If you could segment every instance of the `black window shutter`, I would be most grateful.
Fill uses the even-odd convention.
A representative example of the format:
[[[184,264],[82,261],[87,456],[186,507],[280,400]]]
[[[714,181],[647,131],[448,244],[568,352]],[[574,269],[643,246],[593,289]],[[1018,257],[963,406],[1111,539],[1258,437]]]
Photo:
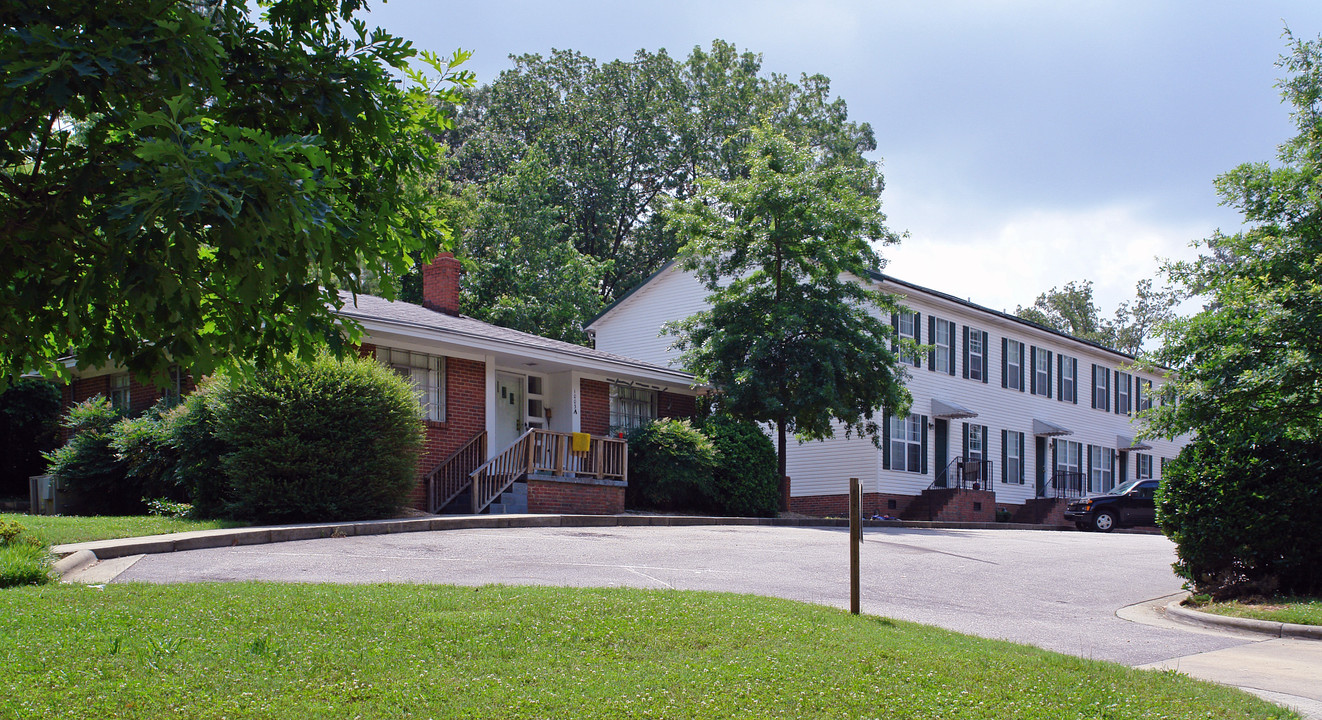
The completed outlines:
[[[1057,356],[1057,396],[1059,400],[1064,401],[1063,382],[1064,373],[1063,370],[1063,365],[1065,361],[1064,356]]]
[[[969,423],[965,422],[963,425],[963,440],[961,457],[967,460],[969,453]]]
[[[1098,370],[1098,366],[1095,364],[1092,365],[1092,383],[1090,387],[1090,395],[1092,399],[1092,406],[1095,410],[1097,407],[1097,395],[1096,391]]]
[[[1009,340],[1003,337],[1002,340],[1002,351],[1001,355],[1002,359],[1002,388],[1008,388],[1008,356],[1007,352]]]
[[[1142,388],[1142,379],[1137,377],[1134,385],[1133,408],[1136,413],[1141,408]]]
[[[982,453],[981,460],[986,460],[991,455],[990,450],[989,428],[985,425],[981,427]]]
[[[1048,350],[1046,354],[1046,372],[1047,376],[1046,385],[1046,397],[1051,400],[1052,394],[1052,387],[1053,383],[1052,370],[1052,361],[1053,353]]]
[[[1037,380],[1037,355],[1035,346],[1030,346],[1029,354],[1030,358],[1030,369],[1029,373],[1030,381],[1030,394],[1037,394],[1039,391]]]
[[[1086,474],[1088,482],[1088,487],[1090,492],[1095,492],[1094,487],[1093,461],[1094,447],[1093,445],[1087,445],[1087,463]]]
[[[1115,386],[1112,393],[1114,400],[1113,412],[1119,414],[1121,409],[1120,406],[1120,392],[1121,380],[1119,372],[1117,371],[1115,381],[1116,379]]]
[[[935,323],[938,321],[933,317],[929,315],[929,341],[933,344],[933,348],[928,352],[929,371],[935,371],[936,365],[935,361],[937,349],[935,346],[935,341],[937,337],[937,333]]]
[[[920,470],[922,474],[926,475],[928,471],[928,436],[927,415],[920,416],[921,422],[921,440],[922,446]]]
[[[963,376],[965,379],[969,378],[969,326],[963,326]]]
[[[914,341],[919,344],[922,344],[921,323],[921,313],[915,312],[913,313],[914,331]]]
[[[1006,483],[1008,481],[1007,476],[1007,470],[1008,464],[1007,460],[1008,452],[1007,443],[1008,435],[1008,431],[1003,429],[1001,433],[1001,464],[1002,468],[1001,479],[1002,483]]]
[[[948,352],[949,357],[948,368],[948,373],[951,377],[955,375],[956,354],[955,341],[955,326],[953,322],[945,321],[948,327],[948,333],[950,340],[950,346]]]
[[[1024,343],[1016,343],[1018,350],[1019,363],[1018,368],[1018,388],[1020,392],[1024,392],[1025,386],[1025,364],[1022,362],[1024,353]]]
[[[893,333],[893,339],[894,341],[892,346],[898,353],[899,347],[900,334],[899,329],[899,313],[892,313],[891,322]]]
[[[1074,383],[1073,404],[1078,404],[1078,395],[1077,386],[1078,382],[1077,359],[1071,357],[1070,361],[1071,365],[1071,371],[1074,378]]]
[[[989,353],[988,346],[989,337],[987,332],[983,331],[981,333],[982,347],[982,368],[983,366],[982,381],[984,384],[988,384],[989,373],[988,362],[987,362]]]
[[[891,414],[884,411],[882,428],[883,434],[883,469],[891,470],[891,423]]]

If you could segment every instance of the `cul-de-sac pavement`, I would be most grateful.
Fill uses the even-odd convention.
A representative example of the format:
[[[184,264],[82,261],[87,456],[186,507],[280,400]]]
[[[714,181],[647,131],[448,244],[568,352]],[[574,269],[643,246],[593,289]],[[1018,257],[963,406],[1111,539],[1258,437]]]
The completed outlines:
[[[975,635],[1026,643],[1073,655],[1139,666],[1165,667],[1235,685],[1298,708],[1310,717],[1322,717],[1322,691],[1315,679],[1322,664],[1322,642],[1274,638],[1199,629],[1166,620],[1157,609],[1181,591],[1181,580],[1172,573],[1173,545],[1160,535],[998,530],[875,528],[866,531],[862,555],[863,612],[931,624]],[[360,536],[187,551],[142,556],[117,575],[113,582],[195,582],[249,580],[345,583],[391,582],[475,585],[491,583],[665,588],[753,593],[848,608],[848,530],[833,528],[695,526],[477,529]]]

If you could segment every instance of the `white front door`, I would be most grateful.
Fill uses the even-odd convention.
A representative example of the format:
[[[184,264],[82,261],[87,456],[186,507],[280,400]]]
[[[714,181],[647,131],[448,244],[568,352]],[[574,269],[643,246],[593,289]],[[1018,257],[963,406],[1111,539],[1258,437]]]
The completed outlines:
[[[523,433],[525,412],[524,405],[524,376],[496,372],[496,426],[491,450],[494,455],[513,443]]]

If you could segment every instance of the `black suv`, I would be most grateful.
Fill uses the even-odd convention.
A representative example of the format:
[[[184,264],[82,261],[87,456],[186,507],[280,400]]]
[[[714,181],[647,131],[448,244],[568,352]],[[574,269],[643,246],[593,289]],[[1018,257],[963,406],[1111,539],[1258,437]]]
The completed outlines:
[[[1131,481],[1121,485],[1104,495],[1093,496],[1070,503],[1064,514],[1065,520],[1074,522],[1078,529],[1108,532],[1115,528],[1137,525],[1155,525],[1155,513],[1154,494],[1158,486],[1158,480],[1143,479]]]

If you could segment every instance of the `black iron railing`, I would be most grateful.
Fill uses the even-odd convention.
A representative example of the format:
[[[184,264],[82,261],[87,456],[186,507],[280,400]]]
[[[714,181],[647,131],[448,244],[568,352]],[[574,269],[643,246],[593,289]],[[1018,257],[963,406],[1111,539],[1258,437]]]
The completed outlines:
[[[1047,486],[1044,490],[1044,497],[1066,498],[1076,498],[1085,496],[1089,492],[1087,478],[1083,472],[1075,471],[1055,470],[1052,475]]]
[[[954,459],[943,468],[938,471],[934,480],[929,489],[942,488],[953,488],[975,490],[992,490],[991,484],[993,464],[990,460],[967,459],[961,456]]]

